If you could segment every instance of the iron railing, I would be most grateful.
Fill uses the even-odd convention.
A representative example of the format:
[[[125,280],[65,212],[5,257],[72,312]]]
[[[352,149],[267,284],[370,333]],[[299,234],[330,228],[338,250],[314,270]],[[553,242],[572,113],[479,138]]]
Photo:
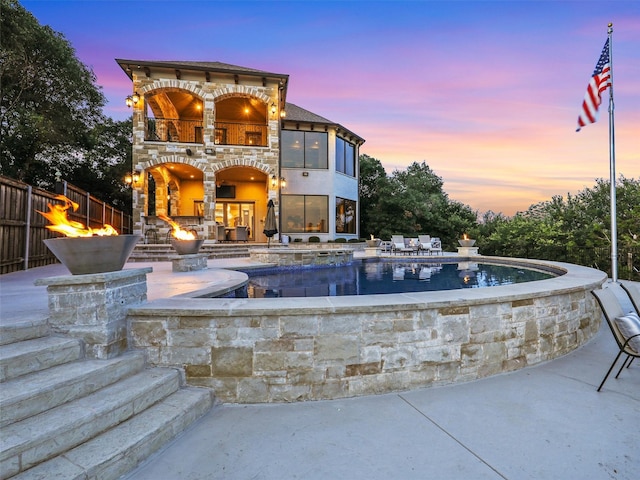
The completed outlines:
[[[203,143],[203,120],[188,120],[161,118],[148,118],[146,122],[145,141],[170,142],[193,143]],[[267,146],[267,126],[263,124],[235,123],[230,122],[215,122],[214,143],[220,145]]]

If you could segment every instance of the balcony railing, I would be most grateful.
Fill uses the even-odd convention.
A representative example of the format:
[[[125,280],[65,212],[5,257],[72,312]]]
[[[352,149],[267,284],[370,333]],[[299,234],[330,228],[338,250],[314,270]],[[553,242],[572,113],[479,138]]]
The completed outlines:
[[[148,118],[146,124],[145,141],[196,143],[203,143],[203,129],[201,120],[188,120],[157,118]],[[257,124],[222,122],[215,122],[214,144],[221,145],[267,146],[267,126],[263,124]]]
[[[158,118],[148,118],[146,124],[145,141],[171,142],[194,143],[203,143],[203,137],[202,120],[186,120]]]
[[[215,122],[215,134],[214,143],[221,145],[236,145],[259,146],[267,146],[267,129],[266,125],[262,124],[234,123],[224,122]]]

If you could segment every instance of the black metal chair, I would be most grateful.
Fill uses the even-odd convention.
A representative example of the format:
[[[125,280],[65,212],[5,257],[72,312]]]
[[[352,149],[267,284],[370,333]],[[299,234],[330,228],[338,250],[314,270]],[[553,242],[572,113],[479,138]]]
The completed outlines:
[[[619,301],[611,287],[592,291],[601,309],[613,335],[619,350],[617,355],[597,390],[600,391],[621,355],[625,354],[626,356],[615,378],[618,378],[625,366],[629,367],[634,358],[640,357],[640,350],[637,338],[640,338],[640,333],[629,336],[625,336],[621,330],[616,320],[629,315],[623,309]]]

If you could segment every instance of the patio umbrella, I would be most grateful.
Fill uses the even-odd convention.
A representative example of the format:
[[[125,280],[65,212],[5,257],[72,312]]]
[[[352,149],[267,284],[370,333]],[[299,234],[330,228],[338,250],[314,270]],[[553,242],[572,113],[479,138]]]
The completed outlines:
[[[268,248],[270,248],[270,241],[273,236],[278,232],[276,220],[275,215],[275,207],[273,202],[274,201],[270,199],[267,205],[267,211],[264,229],[263,232],[268,238]]]

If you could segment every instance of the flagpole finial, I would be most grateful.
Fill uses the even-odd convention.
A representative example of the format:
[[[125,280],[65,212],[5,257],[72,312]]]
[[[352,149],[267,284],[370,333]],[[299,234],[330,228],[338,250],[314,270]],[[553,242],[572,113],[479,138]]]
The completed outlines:
[[[608,23],[608,27],[610,28],[614,25],[612,23]]]

